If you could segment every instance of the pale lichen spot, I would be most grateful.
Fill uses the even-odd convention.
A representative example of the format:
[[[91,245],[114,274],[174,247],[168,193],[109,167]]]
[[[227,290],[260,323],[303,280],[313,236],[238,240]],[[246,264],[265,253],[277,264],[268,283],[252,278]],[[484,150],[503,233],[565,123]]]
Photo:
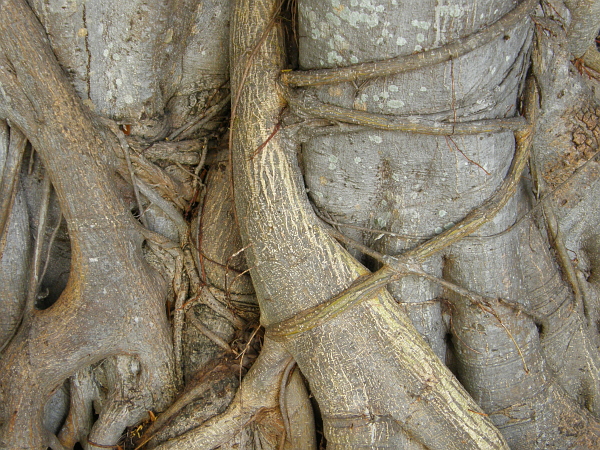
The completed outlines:
[[[118,61],[122,58],[121,57],[118,53],[116,53],[112,55],[112,59],[116,61]]]
[[[425,37],[422,33],[418,33],[416,36],[416,38],[417,42],[422,43],[425,39]]]
[[[399,46],[403,46],[407,44],[407,40],[403,37],[398,37],[396,41],[396,44]]]
[[[123,99],[126,104],[130,104],[134,103],[134,99],[132,95],[128,94],[124,96]]]
[[[373,11],[375,10],[375,6],[373,5],[371,0],[361,0],[360,6],[371,11]]]
[[[401,100],[394,99],[392,100],[387,101],[387,106],[390,108],[394,108],[394,109],[403,107],[404,106],[404,102]]]
[[[414,50],[415,52],[419,52],[423,50],[421,49],[423,49],[421,45],[415,45]]]
[[[398,92],[399,90],[398,86],[396,85],[389,85],[388,88],[389,91],[392,92]]]
[[[357,165],[361,163],[362,161],[362,159],[361,158],[357,156],[357,157],[354,158],[355,165],[356,163]]]
[[[326,19],[333,24],[338,27],[341,26],[341,21],[339,17],[330,12],[329,11],[326,15]]]
[[[339,55],[339,53],[335,51],[330,51],[327,55],[327,59],[329,64],[332,64],[339,63],[343,62],[343,59],[341,55]]]
[[[420,86],[420,91],[422,92],[426,92],[427,90],[428,89],[424,86],[422,86],[421,88]]]
[[[383,92],[380,94],[383,99],[388,99],[389,97],[389,93],[384,91],[385,92]]]
[[[115,81],[115,83],[119,88],[122,84],[122,80],[119,78],[118,77]]]
[[[362,95],[361,93],[361,100],[363,103],[368,101],[368,95],[363,93]]]
[[[379,19],[378,17],[374,15],[369,15],[371,16],[367,16],[367,18],[366,23],[372,28],[376,27],[379,23]]]
[[[456,224],[453,222],[448,222],[448,223],[444,225],[444,229],[449,230],[447,229],[453,228]]]
[[[391,177],[391,178],[397,182],[399,182],[400,181],[399,176],[395,173],[393,173]]]
[[[444,231],[443,228],[439,227],[436,227],[434,231],[436,235],[437,234],[441,234]]]
[[[356,11],[350,11],[347,16],[347,20],[353,27],[357,27],[357,24],[362,21],[364,21],[360,19],[363,19],[362,14]]]
[[[381,136],[375,135],[369,135],[369,139],[371,142],[378,143],[378,144],[383,142],[383,138],[382,140]]]
[[[358,23],[364,23],[373,28],[379,24],[379,18],[377,13],[377,9],[370,0],[367,1],[363,0],[360,5],[361,8],[365,9],[370,12],[365,12],[353,10],[347,7],[342,7],[336,8],[336,12],[339,17],[354,27],[358,27]],[[357,0],[351,0],[350,5],[353,7],[360,6]]]
[[[377,45],[381,45],[384,41],[384,39],[380,37],[380,38],[377,39],[376,44]]]
[[[463,8],[459,5],[441,5],[436,7],[436,13],[439,13],[440,16],[447,16],[457,18],[461,17],[464,13]]]
[[[447,211],[443,210],[440,210],[438,213],[439,216],[441,217],[445,217],[447,215]]]
[[[432,24],[426,21],[421,21],[414,19],[411,23],[412,26],[422,29],[427,30],[430,28],[431,25]]]
[[[372,97],[375,102],[378,102],[380,99],[379,95],[373,95]]]
[[[350,62],[353,64],[355,64],[359,62],[358,58],[356,56],[352,55],[350,58]]]
[[[104,57],[108,57],[109,55],[109,51],[108,49],[104,49],[103,54]]]

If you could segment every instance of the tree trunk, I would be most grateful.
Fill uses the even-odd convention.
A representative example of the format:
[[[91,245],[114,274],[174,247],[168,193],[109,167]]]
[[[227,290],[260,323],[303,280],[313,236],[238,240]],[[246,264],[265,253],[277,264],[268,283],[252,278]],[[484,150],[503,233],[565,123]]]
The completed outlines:
[[[554,1],[536,9],[536,1],[378,3],[301,0],[282,4],[271,0],[141,2],[2,0],[0,4],[0,252],[0,347],[0,448],[102,448],[113,445],[167,448],[316,448],[315,422],[330,448],[595,448],[600,445],[598,360],[597,189],[598,109],[590,91],[597,83],[578,74],[595,33],[597,2]],[[63,215],[70,242],[57,242]],[[134,443],[134,428],[144,419],[145,434]],[[230,130],[222,119],[231,98]],[[147,411],[165,412],[150,425]],[[70,265],[66,288],[59,267]],[[313,418],[308,395],[319,404]],[[257,301],[264,333],[257,326]]]

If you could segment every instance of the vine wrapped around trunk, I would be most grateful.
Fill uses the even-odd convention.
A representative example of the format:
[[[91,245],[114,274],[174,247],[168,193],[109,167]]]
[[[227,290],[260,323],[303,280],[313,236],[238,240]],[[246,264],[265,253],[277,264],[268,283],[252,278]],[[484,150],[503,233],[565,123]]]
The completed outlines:
[[[260,304],[262,321],[265,327],[289,318],[334,296],[367,272],[318,224],[306,197],[295,158],[296,149],[293,143],[277,132],[282,111],[285,106],[277,80],[283,66],[281,33],[273,18],[277,10],[276,2],[241,0],[236,3],[232,26],[231,57],[234,62],[232,73],[232,149],[237,217],[247,251],[247,259]],[[309,383],[323,414],[325,432],[330,448],[377,447],[387,445],[403,446],[414,440],[429,448],[449,449],[461,442],[460,448],[505,448],[504,440],[445,367],[435,356],[386,291],[379,291],[369,300],[310,331],[285,340],[284,346],[292,354]],[[314,358],[314,354],[326,355],[328,365]]]

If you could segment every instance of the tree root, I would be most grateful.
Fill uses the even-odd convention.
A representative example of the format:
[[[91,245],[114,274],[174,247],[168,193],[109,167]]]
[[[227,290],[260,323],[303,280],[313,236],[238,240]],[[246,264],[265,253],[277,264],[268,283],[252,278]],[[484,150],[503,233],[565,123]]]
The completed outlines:
[[[2,170],[0,181],[0,258],[3,254],[7,239],[5,235],[12,204],[13,204],[23,156],[25,151],[27,140],[18,128],[11,128],[10,137],[8,148],[5,157],[1,164]]]
[[[88,367],[74,374],[70,379],[70,403],[69,412],[60,432],[58,438],[64,447],[71,449],[79,442],[85,442],[89,434],[93,424],[93,399],[98,396],[95,384],[92,377],[92,369]]]
[[[224,413],[208,421],[196,428],[155,448],[159,450],[182,450],[192,448],[212,449],[224,444],[232,439],[254,420],[259,420],[258,413],[270,410],[276,410],[279,406],[279,393],[282,377],[291,360],[290,356],[283,347],[271,340],[265,339],[262,351],[254,364],[244,379],[232,403]]]
[[[357,64],[341,68],[313,70],[307,71],[285,71],[280,75],[283,82],[291,86],[312,86],[337,83],[361,79],[362,80],[410,71],[451,60],[472,51],[481,46],[501,36],[522,21],[524,16],[530,13],[538,4],[539,0],[525,0],[502,18],[485,29],[441,47],[420,53],[416,53],[383,61]]]
[[[22,326],[3,354],[0,363],[0,425],[1,447],[43,449],[49,444],[42,423],[43,408],[50,394],[70,376],[89,365],[114,355],[124,355],[119,369],[112,379],[115,394],[122,386],[131,397],[125,398],[116,394],[90,435],[113,441],[100,443],[114,445],[114,437],[155,407],[162,407],[172,396],[172,347],[169,327],[164,310],[165,283],[144,263],[141,246],[143,238],[132,215],[120,200],[112,179],[112,152],[118,143],[110,140],[109,134],[90,118],[56,60],[43,29],[24,0],[10,0],[2,3],[0,14],[0,33],[9,37],[0,43],[0,58],[19,68],[18,74],[0,68],[0,79],[11,102],[6,113],[14,127],[19,128],[40,154],[56,192],[69,230],[72,247],[72,265],[68,285],[54,305],[43,311],[34,310],[24,318]],[[29,98],[36,98],[36,104],[31,110]]]
[[[2,313],[0,320],[0,352],[4,349],[16,332],[22,317],[26,300],[28,261],[30,254],[31,239],[29,229],[28,215],[23,192],[17,188],[16,174],[20,171],[14,165],[21,166],[13,159],[22,159],[22,154],[25,150],[26,140],[20,131],[16,129],[9,131],[9,127],[4,121],[0,121],[0,166],[1,170],[0,193],[0,309]]]

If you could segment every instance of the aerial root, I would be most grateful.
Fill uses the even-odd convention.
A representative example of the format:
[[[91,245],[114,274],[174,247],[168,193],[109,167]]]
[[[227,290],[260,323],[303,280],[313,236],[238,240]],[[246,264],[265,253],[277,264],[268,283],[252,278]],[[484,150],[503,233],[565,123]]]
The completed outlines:
[[[66,448],[72,449],[76,443],[81,442],[88,436],[93,424],[93,401],[97,394],[95,384],[92,373],[91,367],[86,367],[78,372],[70,378],[70,402],[69,411],[58,437],[62,445]]]
[[[538,4],[540,0],[524,0],[515,8],[490,26],[480,31],[440,47],[426,51],[375,62],[354,64],[343,68],[310,70],[306,71],[284,71],[281,75],[282,82],[290,86],[311,86],[324,85],[356,80],[365,80],[378,77],[382,77],[415,70],[455,59],[480,47],[507,33],[531,13]]]
[[[3,163],[3,170],[0,174],[0,258],[2,257],[6,243],[6,234],[8,226],[8,221],[17,190],[17,182],[27,141],[22,132],[18,129],[14,127],[10,129],[10,139],[6,159]]]
[[[281,420],[280,414],[271,414],[279,409],[279,402],[280,388],[287,369],[290,365],[291,357],[282,346],[267,338],[260,354],[256,361],[244,379],[232,402],[225,412],[205,422],[199,426],[173,439],[159,445],[156,449],[161,450],[182,450],[192,448],[212,449],[226,443],[243,431],[245,427],[252,423],[263,421]],[[140,448],[151,439],[151,435],[143,438],[136,448]]]

